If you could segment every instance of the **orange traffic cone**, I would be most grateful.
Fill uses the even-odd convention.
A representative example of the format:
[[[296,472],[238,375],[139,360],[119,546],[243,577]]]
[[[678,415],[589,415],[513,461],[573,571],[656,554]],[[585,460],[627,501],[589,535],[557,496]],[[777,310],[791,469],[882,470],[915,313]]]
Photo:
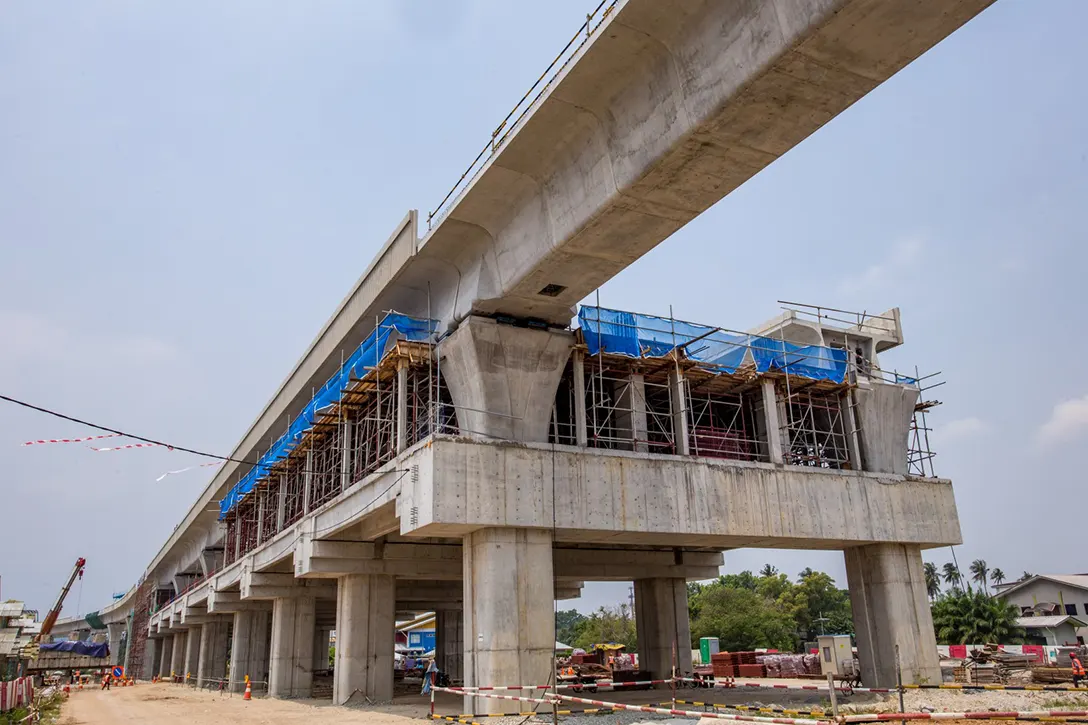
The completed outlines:
[[[243,697],[243,700],[248,701],[252,699],[251,689],[251,685],[247,674],[246,679],[246,685]]]
[[[78,690],[82,691],[83,689],[83,680],[80,676],[78,686]]]

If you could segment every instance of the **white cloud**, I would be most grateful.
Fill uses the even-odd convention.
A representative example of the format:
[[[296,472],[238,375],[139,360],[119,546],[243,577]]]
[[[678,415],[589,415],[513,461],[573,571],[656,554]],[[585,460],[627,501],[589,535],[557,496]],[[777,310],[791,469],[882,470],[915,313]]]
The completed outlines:
[[[883,259],[870,265],[857,276],[848,277],[839,284],[839,292],[846,294],[875,289],[888,284],[914,267],[922,255],[925,245],[925,239],[920,235],[911,235],[900,240],[889,249]]]
[[[944,442],[964,439],[987,433],[990,429],[990,425],[978,417],[968,417],[951,421],[937,428],[936,432]]]
[[[1082,397],[1064,401],[1055,405],[1047,422],[1041,426],[1036,435],[1037,443],[1044,445],[1059,442],[1074,437],[1088,429],[1088,394]]]

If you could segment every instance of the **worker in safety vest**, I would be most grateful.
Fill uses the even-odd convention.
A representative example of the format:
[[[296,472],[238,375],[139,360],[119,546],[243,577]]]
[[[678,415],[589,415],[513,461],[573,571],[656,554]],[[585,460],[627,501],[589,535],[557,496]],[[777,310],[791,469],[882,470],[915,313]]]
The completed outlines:
[[[1076,652],[1070,652],[1072,672],[1072,676],[1074,687],[1079,687],[1079,682],[1085,679],[1085,668]]]

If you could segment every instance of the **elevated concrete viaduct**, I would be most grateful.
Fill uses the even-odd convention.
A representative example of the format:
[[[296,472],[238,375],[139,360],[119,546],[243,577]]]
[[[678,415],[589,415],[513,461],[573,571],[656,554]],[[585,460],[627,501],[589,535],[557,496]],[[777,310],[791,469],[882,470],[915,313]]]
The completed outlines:
[[[280,698],[307,695],[329,629],[337,631],[334,700],[392,698],[393,624],[398,612],[438,611],[438,662],[469,686],[550,681],[556,598],[576,596],[584,580],[634,580],[642,668],[666,677],[676,648],[680,672],[691,670],[685,581],[716,576],[724,550],[742,546],[839,549],[845,551],[864,680],[873,686],[890,684],[896,643],[901,647],[906,682],[940,679],[919,556],[923,548],[960,542],[951,483],[909,471],[906,440],[919,391],[908,381],[880,375],[878,354],[904,341],[897,310],[842,326],[789,313],[754,330],[754,339],[793,345],[780,366],[759,367],[766,343],[746,343],[745,364],[730,369],[696,364],[686,343],[621,364],[568,329],[574,304],[988,6],[992,0],[622,0],[613,4],[524,115],[497,133],[486,159],[433,215],[421,239],[415,211],[407,215],[233,451],[234,460],[256,461],[375,327],[384,309],[439,320],[435,336],[414,346],[398,339],[388,383],[375,360],[372,382],[358,381],[330,427],[342,441],[358,441],[366,424],[381,418],[380,451],[355,442],[334,448],[313,432],[221,522],[213,510],[251,466],[231,461],[223,466],[126,597],[98,613],[107,624],[127,622],[142,675],[195,670],[200,682],[229,677],[235,688],[246,674]],[[727,399],[754,421],[742,437],[711,445],[691,400],[698,393],[714,407]],[[788,356],[801,345],[850,369],[830,382],[793,376]],[[791,421],[804,404],[823,442],[801,441]],[[603,434],[592,411],[605,393],[621,413]],[[59,633],[88,626],[74,619],[57,625]],[[615,378],[604,384],[605,357]]]

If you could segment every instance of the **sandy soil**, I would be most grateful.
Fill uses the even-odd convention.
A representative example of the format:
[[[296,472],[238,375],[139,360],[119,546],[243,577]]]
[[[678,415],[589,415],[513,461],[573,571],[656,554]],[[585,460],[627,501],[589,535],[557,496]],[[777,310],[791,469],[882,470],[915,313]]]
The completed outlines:
[[[287,725],[320,722],[324,725],[348,725],[362,723],[369,725],[419,725],[419,721],[397,714],[373,710],[364,711],[332,706],[328,701],[286,701],[266,699],[242,700],[239,695],[231,696],[194,690],[171,684],[142,684],[135,687],[115,688],[110,691],[88,690],[73,693],[61,712],[60,725],[113,725],[117,724],[150,725]]]

